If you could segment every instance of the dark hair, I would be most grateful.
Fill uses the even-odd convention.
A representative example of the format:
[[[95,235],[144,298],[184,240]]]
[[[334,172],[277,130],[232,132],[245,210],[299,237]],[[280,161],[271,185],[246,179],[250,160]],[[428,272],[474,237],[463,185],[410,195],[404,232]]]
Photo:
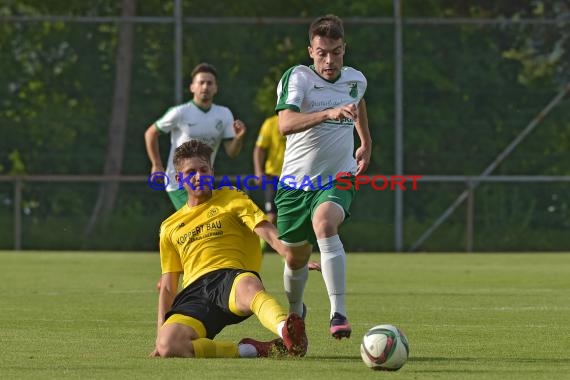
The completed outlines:
[[[195,157],[201,158],[207,161],[211,166],[211,155],[213,151],[211,147],[201,141],[197,140],[190,140],[185,142],[176,148],[174,153],[173,162],[176,169],[178,169],[179,165],[183,160]]]
[[[335,40],[344,39],[344,31],[343,22],[338,16],[331,14],[319,17],[312,22],[309,29],[309,43],[316,36],[326,37]]]
[[[218,77],[218,76],[216,68],[211,64],[207,63],[200,63],[192,70],[191,75],[191,77],[193,80],[195,76],[199,73],[210,73],[214,76],[217,81]]]

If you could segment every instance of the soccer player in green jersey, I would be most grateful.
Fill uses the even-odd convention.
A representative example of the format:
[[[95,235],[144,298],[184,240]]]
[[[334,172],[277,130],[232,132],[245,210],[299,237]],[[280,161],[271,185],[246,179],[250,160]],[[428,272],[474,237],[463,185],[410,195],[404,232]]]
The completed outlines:
[[[363,173],[369,165],[371,153],[371,141],[365,102],[363,98],[367,85],[367,80],[361,72],[343,64],[346,44],[342,19],[334,15],[327,15],[316,19],[310,24],[308,52],[314,63],[310,66],[298,65],[290,68],[283,75],[278,85],[276,110],[279,118],[279,129],[287,138],[284,160],[280,182],[275,201],[278,211],[277,226],[283,243],[293,248],[293,258],[286,261],[284,272],[284,285],[291,311],[303,315],[305,311],[303,295],[308,275],[308,265],[313,243],[317,244],[320,250],[322,273],[328,293],[331,308],[329,330],[334,338],[350,337],[352,327],[348,321],[345,305],[346,279],[346,254],[338,233],[339,227],[349,215],[349,208],[354,196],[354,186],[346,190],[336,189],[335,180],[340,173],[348,173],[353,176]],[[355,151],[353,135],[355,128],[361,144]]]
[[[179,187],[175,180],[175,169],[173,163],[174,150],[184,142],[193,139],[203,141],[213,149],[211,160],[213,166],[218,149],[222,143],[227,154],[232,158],[237,156],[241,150],[246,130],[245,124],[239,120],[235,120],[229,108],[214,103],[214,98],[218,91],[218,74],[214,66],[208,63],[201,63],[194,68],[191,74],[192,80],[189,88],[193,96],[191,101],[171,108],[158,120],[147,128],[144,136],[147,154],[151,163],[151,173],[164,172],[170,180],[165,189],[175,208],[178,209],[184,205],[187,199],[187,193]],[[171,146],[166,171],[160,156],[158,138],[165,134],[170,134]]]

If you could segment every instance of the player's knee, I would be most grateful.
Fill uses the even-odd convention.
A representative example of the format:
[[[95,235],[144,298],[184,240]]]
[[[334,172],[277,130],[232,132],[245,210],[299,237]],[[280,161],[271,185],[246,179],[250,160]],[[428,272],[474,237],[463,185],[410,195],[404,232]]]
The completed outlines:
[[[308,263],[310,256],[310,251],[309,254],[306,254],[288,255],[285,260],[286,263],[289,268],[295,270],[303,268]]]
[[[338,227],[336,223],[334,223],[327,219],[321,218],[313,220],[313,227],[315,234],[318,239],[335,235],[338,233]]]
[[[247,304],[247,309],[249,306],[249,300],[255,296],[258,292],[264,290],[263,285],[261,281],[258,277],[251,275],[250,277],[249,275],[241,278],[236,286],[237,298],[238,305],[242,301]]]

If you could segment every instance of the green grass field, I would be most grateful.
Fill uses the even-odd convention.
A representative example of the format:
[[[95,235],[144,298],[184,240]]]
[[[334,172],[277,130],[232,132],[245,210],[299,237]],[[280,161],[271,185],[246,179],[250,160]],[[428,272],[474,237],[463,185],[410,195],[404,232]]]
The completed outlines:
[[[309,350],[305,359],[152,359],[147,357],[154,344],[157,294],[154,287],[159,275],[158,255],[150,253],[106,253],[2,252],[0,256],[2,279],[0,302],[0,379],[97,378],[157,379],[162,378],[228,379],[498,379],[570,379],[570,254],[349,254],[348,299],[349,316],[354,328],[351,340],[336,341],[328,336],[328,300],[320,274],[311,272],[307,289]],[[368,328],[381,323],[395,324],[407,333],[410,343],[411,357],[399,372],[375,372],[365,367],[360,358],[359,345],[361,337]],[[261,272],[267,288],[285,302],[282,292],[282,264],[278,255],[268,254]],[[246,323],[226,328],[218,338],[236,341],[245,336],[266,339],[274,337],[252,317]]]

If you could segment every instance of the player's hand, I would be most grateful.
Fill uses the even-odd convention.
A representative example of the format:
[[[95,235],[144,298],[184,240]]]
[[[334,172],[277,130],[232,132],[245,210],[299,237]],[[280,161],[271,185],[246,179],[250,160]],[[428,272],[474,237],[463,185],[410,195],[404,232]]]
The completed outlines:
[[[321,272],[321,266],[319,262],[314,262],[312,261],[308,263],[308,268],[311,272],[311,270]]]
[[[243,138],[246,132],[246,128],[247,129],[245,125],[241,120],[237,119],[236,119],[233,124],[235,135],[236,138],[239,139]]]
[[[362,146],[361,146],[356,150],[355,154],[355,158],[357,162],[357,169],[356,176],[360,175],[366,171],[369,165],[371,157],[371,152],[370,148],[366,148]]]
[[[346,105],[342,108],[344,109],[346,113],[350,114],[352,119],[355,121],[358,119],[358,108],[356,104],[352,103],[353,104]]]
[[[356,121],[358,117],[358,107],[354,104],[349,104],[336,108],[330,109],[329,112],[328,118],[332,120],[351,119]]]
[[[159,172],[164,174],[165,170],[164,166],[160,165],[152,165],[151,168],[151,174]]]
[[[153,351],[149,354],[149,357],[160,357],[159,352],[158,354],[158,349],[155,347]]]

